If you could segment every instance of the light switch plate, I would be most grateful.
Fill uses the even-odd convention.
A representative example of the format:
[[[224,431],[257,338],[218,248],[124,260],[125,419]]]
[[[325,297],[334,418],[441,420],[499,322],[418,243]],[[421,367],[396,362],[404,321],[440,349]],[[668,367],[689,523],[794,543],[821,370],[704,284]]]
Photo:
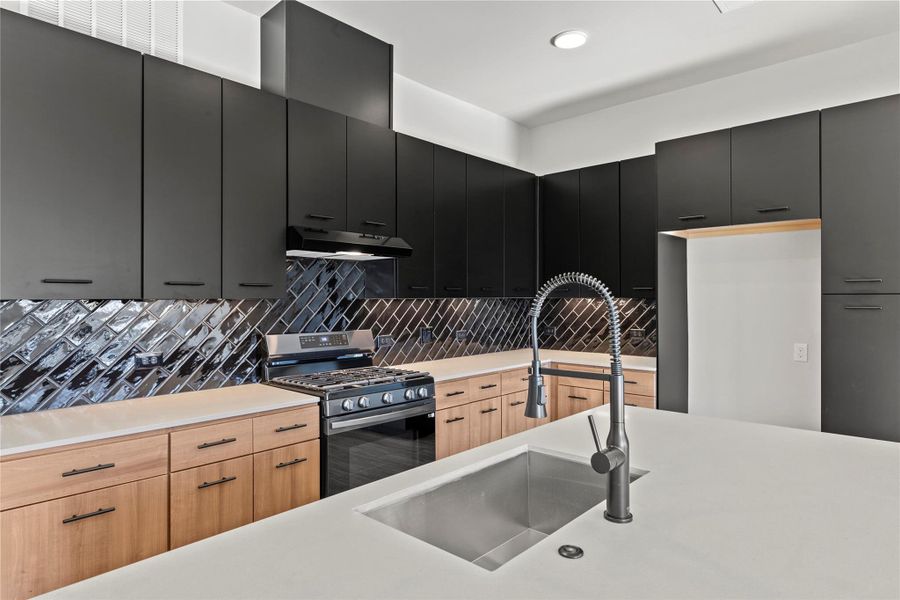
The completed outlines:
[[[808,344],[804,343],[795,343],[793,349],[793,360],[796,362],[808,362]]]
[[[433,331],[431,327],[421,327],[419,331],[419,343],[424,344],[433,342]]]
[[[469,330],[457,330],[455,333],[455,340],[458,342],[463,342],[467,340],[469,336]]]

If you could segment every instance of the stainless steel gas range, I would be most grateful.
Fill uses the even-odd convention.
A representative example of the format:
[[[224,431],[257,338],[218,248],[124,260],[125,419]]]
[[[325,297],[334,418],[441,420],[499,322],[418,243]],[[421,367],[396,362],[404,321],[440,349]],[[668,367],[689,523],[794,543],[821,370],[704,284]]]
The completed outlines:
[[[320,397],[321,439],[321,496],[326,497],[415,467],[435,460],[434,380],[428,373],[373,366],[375,346],[371,330],[307,334],[267,335],[263,377],[268,384]]]

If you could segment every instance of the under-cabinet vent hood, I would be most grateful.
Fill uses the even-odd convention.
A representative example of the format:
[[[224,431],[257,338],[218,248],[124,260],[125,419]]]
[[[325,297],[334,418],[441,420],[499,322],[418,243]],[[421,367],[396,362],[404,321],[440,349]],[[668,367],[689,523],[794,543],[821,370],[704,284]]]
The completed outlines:
[[[289,226],[287,238],[287,256],[352,260],[372,260],[412,256],[412,249],[402,238],[363,233],[328,230],[307,227]]]

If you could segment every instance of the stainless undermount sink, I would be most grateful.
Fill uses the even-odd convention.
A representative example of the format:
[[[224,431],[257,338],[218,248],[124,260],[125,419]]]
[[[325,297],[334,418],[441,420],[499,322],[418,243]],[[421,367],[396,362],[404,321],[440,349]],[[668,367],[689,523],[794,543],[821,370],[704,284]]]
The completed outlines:
[[[595,472],[587,460],[530,449],[524,449],[515,455],[398,499],[360,509],[363,514],[484,568],[493,571],[602,501],[606,499],[606,477]],[[648,472],[631,469],[631,482]]]

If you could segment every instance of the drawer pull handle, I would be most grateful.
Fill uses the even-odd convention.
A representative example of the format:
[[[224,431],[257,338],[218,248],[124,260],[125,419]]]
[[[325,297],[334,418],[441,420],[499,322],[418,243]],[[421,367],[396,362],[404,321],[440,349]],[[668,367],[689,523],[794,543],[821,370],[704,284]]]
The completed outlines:
[[[523,381],[528,381],[529,379],[528,377],[524,377],[519,380]]]
[[[632,288],[635,291],[653,291],[655,288],[651,286],[636,286]]]
[[[299,423],[288,426],[277,427],[274,431],[277,433],[288,431],[292,430],[306,427],[308,425],[305,423]]]
[[[307,214],[307,218],[308,218],[316,220],[331,220],[335,219],[335,217],[330,215],[316,214]]]
[[[60,278],[45,278],[40,281],[46,284],[92,284],[94,280],[88,279],[82,279]]]
[[[243,283],[239,283],[239,287],[263,288],[269,287],[273,287],[273,284],[269,283],[261,283],[245,282]]]
[[[444,290],[449,292],[462,291],[463,288],[458,286],[444,286]]]
[[[637,407],[638,405],[633,403],[625,402],[625,405],[628,406]]]
[[[202,286],[206,284],[200,281],[165,281],[163,285],[172,286]]]
[[[377,227],[386,227],[388,223],[377,221],[370,220],[366,220],[362,222],[365,225]]]
[[[465,391],[461,390],[459,391],[449,392],[445,395],[448,397],[456,396],[460,395],[465,394]]]
[[[99,464],[95,466],[79,469],[75,469],[62,473],[62,477],[67,477],[102,470],[111,468],[115,467],[115,463],[108,463],[104,464]]]
[[[706,214],[695,214],[697,215],[693,215],[679,216],[678,220],[684,221],[701,220],[706,219]]]
[[[480,389],[484,390],[485,389],[489,389],[493,388],[498,387],[497,384],[488,384],[480,386]]]
[[[571,399],[584,400],[588,400],[588,398],[583,396],[580,396],[570,395],[567,397]]]
[[[302,458],[297,458],[287,462],[278,463],[275,467],[277,469],[282,468],[290,466],[304,462],[308,460],[308,459],[304,457]]]
[[[464,417],[457,417],[449,419],[448,420],[447,418],[445,422],[449,424],[450,423],[452,423],[464,420],[466,418]]]
[[[481,291],[486,292],[494,290],[494,287],[492,286],[482,286],[480,289]]]
[[[518,286],[513,288],[515,292],[516,291],[529,291],[530,288],[526,287]]]
[[[224,438],[220,440],[211,442],[206,442],[201,444],[196,447],[199,449],[204,449],[225,444],[231,443],[237,441],[237,438],[233,437],[231,438]]]
[[[845,278],[844,281],[846,283],[883,283],[883,278]]]
[[[229,476],[231,477],[226,476],[221,478],[221,479],[210,482],[203,482],[202,484],[198,485],[198,489],[202,489],[206,488],[225,483],[236,480],[238,478],[235,476]]]
[[[847,310],[883,310],[883,307],[879,305],[845,305],[843,308]]]
[[[73,515],[63,520],[62,523],[66,524],[101,515],[113,512],[116,510],[115,507],[111,507],[107,508],[100,508],[95,511],[87,513]]]
[[[633,385],[638,384],[638,381],[628,380],[624,380],[624,383],[627,384],[631,384]]]
[[[516,406],[526,403],[523,401],[516,401],[510,403],[510,406]]]
[[[497,411],[498,409],[495,407],[487,409],[485,409],[481,410],[481,414],[485,414]]]
[[[756,208],[756,212],[766,214],[764,213],[784,212],[790,210],[790,206],[776,206],[774,207],[770,207]]]
[[[415,285],[410,285],[409,284],[408,289],[416,291],[426,291],[430,289],[429,286]]]

